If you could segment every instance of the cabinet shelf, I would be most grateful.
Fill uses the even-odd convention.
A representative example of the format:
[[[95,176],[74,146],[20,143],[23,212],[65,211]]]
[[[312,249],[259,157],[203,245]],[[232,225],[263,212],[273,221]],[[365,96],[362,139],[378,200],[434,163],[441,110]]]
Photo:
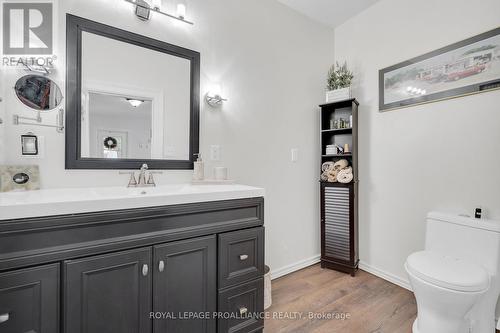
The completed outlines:
[[[333,158],[340,157],[352,157],[352,153],[348,153],[350,154],[325,154],[321,156],[325,158],[329,157]]]
[[[352,128],[350,127],[351,128],[335,129],[326,129],[321,131],[323,134],[328,133],[334,134],[338,134],[343,133],[341,134],[348,133],[352,133]]]

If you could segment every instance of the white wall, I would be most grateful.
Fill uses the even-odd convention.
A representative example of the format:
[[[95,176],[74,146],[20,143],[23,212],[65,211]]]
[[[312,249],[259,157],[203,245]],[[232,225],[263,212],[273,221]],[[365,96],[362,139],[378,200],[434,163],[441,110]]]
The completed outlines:
[[[204,94],[212,81],[222,82],[224,96],[229,99],[222,110],[213,110],[202,103],[201,116],[201,151],[208,158],[208,146],[219,143],[222,148],[222,161],[207,165],[207,174],[214,164],[229,166],[231,177],[239,182],[266,188],[266,252],[267,262],[275,270],[319,254],[318,181],[319,163],[317,153],[318,140],[317,105],[323,101],[325,75],[333,58],[333,31],[311,21],[273,0],[236,1],[232,0],[187,0],[189,18],[196,23],[192,27],[155,14],[151,22],[143,22],[134,17],[132,5],[121,0],[59,0],[57,68],[56,81],[64,88],[65,26],[65,13],[67,12],[199,51],[201,55],[201,93]],[[17,127],[10,126],[7,141],[9,148],[7,159],[9,163],[19,163],[17,142],[20,134],[29,130],[46,137],[45,159],[36,160],[40,166],[42,187],[106,186],[111,185],[126,186],[127,176],[119,176],[117,171],[79,171],[64,170],[64,136],[54,130],[27,126]],[[188,182],[192,172],[168,171],[156,181],[161,184],[170,182]],[[34,114],[19,104],[9,89],[4,96],[8,99],[9,113]],[[300,160],[296,163],[290,163],[290,148],[299,148]],[[12,86],[18,74],[10,70],[5,86]]]
[[[335,30],[335,58],[341,61],[346,60],[355,71],[355,94],[360,103],[360,254],[362,262],[397,280],[406,281],[403,264],[409,253],[424,248],[425,215],[431,209],[472,214],[474,206],[483,205],[489,217],[500,219],[500,147],[500,91],[496,91],[382,113],[378,113],[378,70],[500,26],[500,2],[496,0],[483,0],[479,2],[464,0],[419,1],[401,0],[383,0],[350,20]]]

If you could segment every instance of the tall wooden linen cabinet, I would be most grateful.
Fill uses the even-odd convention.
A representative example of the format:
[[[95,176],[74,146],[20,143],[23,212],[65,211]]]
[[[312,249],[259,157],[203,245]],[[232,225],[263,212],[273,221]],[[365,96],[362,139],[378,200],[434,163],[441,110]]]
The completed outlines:
[[[334,162],[345,159],[353,169],[353,180],[349,183],[330,182],[321,180],[320,185],[321,211],[321,267],[348,273],[354,276],[357,270],[359,261],[358,246],[358,109],[359,103],[354,99],[320,105],[320,126],[321,164],[329,161]],[[347,143],[350,152],[340,153],[333,153],[327,150],[327,146],[335,145],[344,148]]]

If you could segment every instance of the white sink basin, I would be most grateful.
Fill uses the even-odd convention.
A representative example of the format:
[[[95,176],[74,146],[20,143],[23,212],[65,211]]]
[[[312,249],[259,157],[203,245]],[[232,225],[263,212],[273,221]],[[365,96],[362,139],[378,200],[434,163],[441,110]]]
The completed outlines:
[[[105,187],[99,188],[82,188],[60,189],[0,193],[0,220],[68,214],[74,214],[88,212],[159,206],[225,200],[238,199],[264,196],[264,189],[242,185],[201,185],[179,184],[145,188]]]

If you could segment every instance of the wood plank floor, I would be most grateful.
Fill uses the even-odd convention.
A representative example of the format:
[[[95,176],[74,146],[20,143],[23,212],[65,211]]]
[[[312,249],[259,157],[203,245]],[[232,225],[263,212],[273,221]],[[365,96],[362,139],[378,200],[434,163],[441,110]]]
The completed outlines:
[[[273,306],[266,311],[270,319],[266,319],[264,333],[411,333],[411,328],[417,312],[416,303],[412,293],[402,288],[368,273],[360,270],[354,279],[349,275],[322,268],[317,264],[273,281]],[[309,318],[309,312],[326,315],[342,314],[350,316],[347,320],[337,317],[333,319],[321,318]]]
[[[326,269],[321,269],[318,264],[273,281],[273,306],[267,311],[270,318],[265,321],[265,333],[337,333],[409,333],[417,312],[415,299],[412,293],[400,287],[360,270],[354,279],[349,275]],[[322,316],[322,318],[309,318],[309,312]],[[334,317],[327,320],[324,316]]]

